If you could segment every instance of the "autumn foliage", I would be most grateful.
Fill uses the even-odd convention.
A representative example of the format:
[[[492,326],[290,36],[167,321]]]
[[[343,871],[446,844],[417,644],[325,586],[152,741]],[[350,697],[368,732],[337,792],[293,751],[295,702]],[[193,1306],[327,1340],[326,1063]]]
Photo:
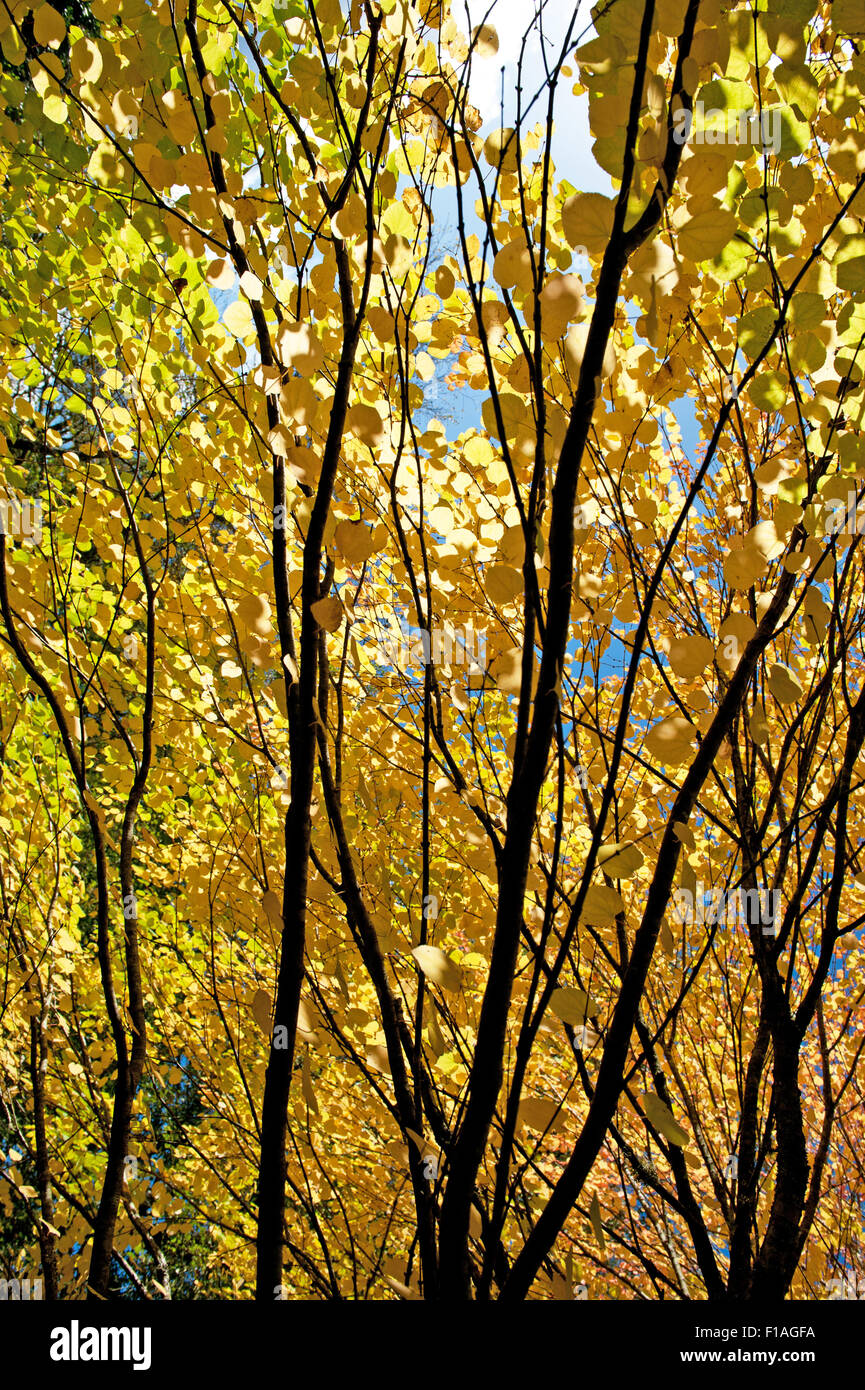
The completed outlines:
[[[0,465],[6,534],[0,541],[0,1274],[42,1276],[48,1298],[781,1300],[827,1297],[827,1282],[862,1269],[865,629],[865,229],[865,10],[860,0],[629,0],[520,9],[519,87],[502,125],[474,105],[475,73],[498,60],[497,18],[440,0],[97,0],[67,6],[0,0],[2,229],[0,248]],[[582,191],[557,170],[585,107],[598,182]],[[776,139],[731,140],[728,113],[769,113]]]

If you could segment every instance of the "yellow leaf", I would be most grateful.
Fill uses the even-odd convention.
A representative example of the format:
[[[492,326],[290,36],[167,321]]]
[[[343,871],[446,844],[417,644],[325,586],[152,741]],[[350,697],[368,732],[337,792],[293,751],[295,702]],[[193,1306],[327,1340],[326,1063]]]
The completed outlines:
[[[339,553],[352,565],[363,564],[376,549],[372,531],[361,522],[351,522],[343,519],[335,528],[334,541]]]
[[[391,1275],[385,1275],[386,1283],[404,1299],[411,1301],[420,1301],[420,1294],[419,1290],[408,1286]]]
[[[83,796],[85,803],[97,819],[104,832],[106,823],[104,811],[95,798],[89,791],[85,790]]]
[[[489,58],[495,56],[499,49],[499,41],[496,29],[491,24],[481,24],[473,27],[471,34],[474,50],[480,58]]]
[[[427,352],[420,352],[415,359],[415,367],[417,374],[423,382],[428,382],[433,379],[435,372],[435,364],[433,359]]]
[[[421,945],[413,949],[412,954],[423,974],[433,983],[444,989],[455,991],[460,989],[462,981],[462,973],[459,966],[446,955],[440,948],[429,945]]]
[[[377,410],[371,405],[360,403],[353,406],[348,413],[347,425],[349,429],[361,439],[364,443],[374,447],[384,442],[385,436],[385,427],[381,416]]]
[[[107,143],[101,143],[93,150],[87,168],[88,176],[101,187],[107,187],[122,183],[124,176],[124,168],[113,147]]]
[[[262,292],[262,285],[260,279],[250,271],[246,271],[239,277],[239,288],[248,300],[257,302],[261,300]]]
[[[206,272],[206,281],[214,288],[223,290],[230,289],[234,283],[234,271],[230,261],[224,258],[213,260],[209,265]]]
[[[227,330],[236,337],[243,338],[255,329],[250,306],[246,300],[238,300],[227,306],[222,316],[223,323]]]
[[[680,843],[685,845],[693,851],[696,847],[696,839],[693,831],[684,821],[675,821],[673,824],[673,833],[675,837]]]
[[[774,521],[768,520],[757,524],[749,530],[745,537],[745,546],[755,551],[766,561],[770,561],[782,554],[785,548],[785,542],[778,537]]]
[[[860,0],[834,0],[831,11],[830,23],[835,32],[846,34],[854,38],[860,38],[865,37],[865,8]]]
[[[519,1122],[525,1124],[530,1128],[538,1131],[555,1130],[561,1128],[567,1116],[562,1113],[557,1101],[539,1097],[529,1097],[520,1101],[518,1114]]]
[[[601,884],[592,884],[587,891],[580,920],[592,926],[614,925],[617,915],[625,909],[622,897],[614,888]]]
[[[671,642],[668,654],[669,663],[675,674],[687,679],[692,679],[699,675],[712,662],[714,651],[713,644],[709,639],[699,635],[675,637]]]
[[[455,285],[455,278],[451,269],[445,265],[441,265],[436,269],[435,276],[435,285],[436,293],[443,299],[448,299],[453,292]]]
[[[389,1075],[391,1070],[386,1048],[379,1045],[368,1045],[366,1053],[366,1057],[367,1065],[373,1070]]]
[[[493,564],[486,569],[484,579],[484,586],[488,595],[493,602],[499,605],[503,605],[511,602],[523,592],[523,577],[520,571],[509,566],[500,564]]]
[[[384,256],[394,279],[402,279],[408,274],[412,264],[412,255],[411,246],[405,236],[394,233],[389,236],[384,244]]]
[[[693,261],[700,262],[710,259],[720,254],[735,234],[737,225],[735,216],[724,209],[718,208],[697,213],[678,230],[678,246],[681,253]]]
[[[509,127],[492,132],[485,140],[483,148],[484,158],[494,167],[501,167],[503,173],[515,172],[517,167],[517,140],[515,130]]]
[[[525,400],[512,392],[500,392],[498,402],[506,437],[510,439],[515,439],[519,431],[525,428],[526,422]],[[499,437],[499,428],[496,416],[493,397],[489,397],[482,403],[482,417],[484,425],[491,435]]]
[[[342,622],[344,614],[343,604],[338,597],[332,595],[319,600],[312,604],[310,610],[317,623],[328,632],[333,633],[338,630]]]
[[[469,463],[478,467],[487,467],[495,457],[495,453],[489,439],[482,435],[474,435],[466,442],[463,448],[463,455]]]
[[[46,118],[56,124],[61,125],[66,121],[68,114],[67,103],[57,94],[51,94],[44,98],[42,105]]]
[[[603,1254],[605,1250],[605,1243],[600,1206],[597,1194],[594,1194],[591,1201],[589,1212],[590,1220],[595,1237]]]
[[[755,711],[751,716],[749,722],[749,729],[750,735],[754,743],[758,745],[764,744],[768,741],[770,730],[769,722],[765,715],[760,711]]]
[[[282,906],[281,901],[277,894],[271,889],[267,889],[264,894],[262,900],[262,905],[267,916],[274,925],[281,930],[283,925],[282,910]]]
[[[580,315],[583,303],[581,282],[575,274],[554,273],[548,278],[540,296],[540,301],[543,335],[549,339],[557,339],[565,333],[569,323]]]
[[[269,1039],[271,1032],[271,1020],[273,1009],[273,1002],[270,994],[266,991],[260,989],[255,992],[251,1004],[252,1016],[265,1037]]]
[[[550,1001],[550,1009],[563,1022],[573,1026],[583,1026],[587,1017],[595,1017],[598,1011],[595,1003],[587,993],[581,989],[573,987],[560,987],[553,991]]]
[[[304,1099],[310,1111],[315,1114],[318,1114],[319,1107],[314,1092],[310,1070],[309,1059],[308,1053],[304,1052],[302,1064],[301,1081],[301,1088]]]
[[[427,1034],[430,1046],[436,1058],[441,1057],[447,1050],[447,1044],[434,1013],[430,1018],[427,1030]]]
[[[490,672],[498,689],[504,693],[518,694],[521,687],[521,672],[522,652],[520,648],[515,647],[497,655],[491,664]]]
[[[315,1030],[313,1014],[306,1002],[301,998],[298,1008],[297,1023],[297,1034],[303,1041],[314,1043],[318,1041],[318,1035]]]
[[[80,82],[96,83],[101,75],[103,68],[102,54],[96,41],[88,37],[82,37],[73,44],[70,50],[70,63],[73,75]]]
[[[532,258],[526,243],[525,236],[521,234],[514,238],[501,248],[495,257],[493,264],[493,272],[496,280],[501,287],[506,289],[518,286],[528,288],[532,283]]]
[[[364,204],[358,196],[353,195],[348,198],[341,210],[333,216],[331,224],[335,234],[342,239],[346,240],[364,233],[366,229],[366,214]]]
[[[583,247],[588,253],[601,254],[605,249],[612,231],[614,212],[613,200],[599,193],[581,193],[568,198],[562,206],[562,228],[566,239],[571,247]]]
[[[323,350],[319,339],[307,323],[283,322],[276,336],[276,344],[280,359],[285,366],[290,366],[303,374],[313,373],[323,360]]]
[[[641,1093],[641,1097],[648,1120],[670,1142],[679,1147],[685,1147],[689,1141],[689,1135],[679,1126],[668,1107],[664,1103],[655,1093]]]
[[[724,578],[732,589],[743,592],[751,588],[757,580],[765,574],[768,567],[765,559],[755,547],[743,547],[732,550],[724,559],[722,566]]]
[[[601,847],[598,853],[597,860],[598,864],[609,877],[620,879],[632,877],[644,863],[644,858],[637,846],[630,842],[624,842]]]
[[[294,437],[293,432],[289,430],[287,425],[280,423],[270,430],[267,437],[268,446],[274,454],[280,457],[287,458],[291,449],[295,448],[293,443]]]
[[[362,109],[367,96],[367,85],[357,78],[349,78],[346,87],[346,98],[349,104],[353,109],[358,110]]]
[[[390,343],[394,339],[395,323],[393,316],[384,308],[373,305],[367,310],[367,319],[374,335],[381,344]]]
[[[645,748],[653,759],[665,766],[677,766],[687,761],[690,754],[695,730],[693,724],[688,720],[680,716],[668,716],[652,726],[645,737]]]
[[[245,625],[261,635],[268,635],[271,627],[271,611],[269,601],[264,594],[247,593],[241,598],[237,605],[237,613]]]
[[[439,1151],[437,1147],[414,1130],[406,1126],[405,1132],[407,1136],[417,1149],[422,1158],[430,1154],[434,1155],[438,1155]]]
[[[280,410],[284,417],[291,422],[308,426],[312,423],[318,404],[318,398],[311,382],[304,376],[296,375],[280,387],[279,394]]]
[[[589,328],[587,324],[581,323],[570,326],[565,338],[564,347],[565,360],[572,377],[576,378],[580,371],[587,341]],[[611,375],[615,367],[615,348],[611,337],[607,343],[601,368],[601,376],[605,378]]]
[[[803,694],[803,688],[796,676],[784,665],[778,663],[772,665],[769,672],[768,683],[770,690],[780,705],[791,705],[800,700]]]
[[[59,47],[65,38],[67,30],[64,18],[49,4],[43,4],[34,11],[33,30],[35,41],[41,46]]]
[[[0,46],[8,62],[17,67],[24,62],[27,56],[27,51],[16,29],[8,26],[0,36]]]
[[[742,613],[731,613],[725,620],[719,630],[719,636],[722,641],[728,638],[735,638],[742,651],[757,631],[756,625],[749,615]]]

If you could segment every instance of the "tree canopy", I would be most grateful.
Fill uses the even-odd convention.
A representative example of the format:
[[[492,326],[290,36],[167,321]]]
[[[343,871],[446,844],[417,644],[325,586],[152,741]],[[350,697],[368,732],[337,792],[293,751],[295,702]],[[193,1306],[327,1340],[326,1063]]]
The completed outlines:
[[[818,1298],[862,1268],[863,1082],[865,475],[865,7],[862,0],[622,0],[469,6],[435,0],[92,0],[66,5],[0,0],[0,350],[0,923],[0,1259],[5,1277],[42,1277],[46,1298],[772,1300]]]

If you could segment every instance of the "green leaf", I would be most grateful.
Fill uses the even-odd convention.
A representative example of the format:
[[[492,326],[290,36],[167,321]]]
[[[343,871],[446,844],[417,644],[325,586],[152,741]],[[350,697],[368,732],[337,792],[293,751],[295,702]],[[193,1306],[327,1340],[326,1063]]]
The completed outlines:
[[[826,359],[826,347],[818,337],[812,332],[791,335],[789,350],[789,355],[791,364],[795,370],[811,374],[820,370]]]
[[[791,301],[788,312],[788,316],[791,326],[803,330],[813,328],[823,322],[827,311],[826,301],[820,294],[802,291],[795,294]]]
[[[779,120],[781,131],[780,149],[778,153],[783,160],[792,159],[804,153],[810,146],[812,138],[810,125],[806,122],[797,119],[792,109],[786,107],[774,108],[779,110]]]
[[[793,66],[782,62],[773,70],[772,77],[786,104],[793,108],[795,113],[804,120],[811,120],[816,112],[820,94],[819,85],[808,68],[803,64]]]
[[[836,260],[836,269],[835,274],[836,282],[839,288],[856,292],[865,287],[865,255],[851,257],[839,263]]]
[[[740,279],[747,270],[753,253],[749,245],[739,237],[734,237],[724,248],[722,252],[711,260],[712,274],[721,284],[727,284]]]
[[[749,359],[754,360],[772,336],[777,318],[776,309],[765,306],[751,310],[740,319],[737,334],[739,345]]]
[[[678,229],[678,245],[680,252],[695,262],[706,261],[721,254],[736,232],[736,219],[731,212],[720,208],[700,212]]]
[[[749,384],[747,388],[747,394],[749,398],[760,410],[768,413],[781,409],[786,401],[787,393],[787,379],[782,373],[775,371],[766,371],[758,374]]]

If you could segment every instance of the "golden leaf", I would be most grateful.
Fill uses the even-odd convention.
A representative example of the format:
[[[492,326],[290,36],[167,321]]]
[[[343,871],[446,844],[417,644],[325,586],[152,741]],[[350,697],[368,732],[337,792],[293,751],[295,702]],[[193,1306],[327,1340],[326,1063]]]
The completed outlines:
[[[380,1045],[368,1045],[366,1053],[366,1061],[368,1066],[373,1070],[390,1076],[391,1070],[386,1048]]]
[[[553,991],[550,1001],[550,1009],[563,1022],[573,1026],[583,1026],[588,1017],[595,1017],[598,1011],[595,1003],[587,993],[581,989],[573,987],[560,987]]]
[[[780,705],[792,705],[802,698],[803,688],[798,679],[790,669],[783,664],[777,663],[770,667],[768,682],[769,688]]]
[[[496,29],[491,24],[483,24],[472,27],[471,36],[475,52],[482,58],[489,58],[495,56],[499,49],[499,41]]]
[[[255,992],[251,1004],[252,1016],[265,1037],[269,1039],[271,1032],[271,1019],[273,1011],[273,1002],[270,994],[266,991],[260,989]]]
[[[632,877],[644,863],[644,858],[638,847],[631,842],[623,842],[601,847],[598,852],[597,863],[609,877],[620,879]]]
[[[653,725],[646,735],[644,747],[653,759],[665,766],[677,766],[687,761],[690,755],[695,731],[693,724],[681,716],[676,715],[667,717]]]
[[[603,1254],[605,1250],[605,1243],[600,1206],[597,1194],[593,1194],[590,1205],[589,1212],[590,1220],[595,1237]]]
[[[506,127],[493,132],[486,138],[483,148],[484,156],[489,164],[495,167],[500,167],[503,172],[515,172],[517,167],[517,137],[514,128]]]
[[[362,564],[369,559],[375,548],[372,530],[361,522],[352,522],[344,519],[336,525],[334,536],[334,542],[341,555],[352,565]]]
[[[342,623],[344,612],[343,604],[338,597],[332,595],[321,599],[311,604],[310,610],[317,623],[325,630],[330,633],[336,632]]]
[[[67,30],[64,18],[50,4],[44,3],[35,9],[33,21],[33,34],[37,43],[41,46],[59,47],[65,38]]]
[[[601,254],[605,249],[612,231],[614,212],[614,203],[612,199],[599,193],[581,193],[568,198],[562,206],[562,228],[566,239],[571,247],[583,247],[590,253]]]
[[[371,405],[360,403],[352,406],[348,414],[348,427],[362,442],[371,446],[377,446],[384,442],[385,436],[385,425],[379,412]]]
[[[701,674],[712,661],[714,653],[713,644],[709,639],[699,635],[674,637],[671,642],[668,654],[669,663],[675,674],[684,678],[692,679]]]
[[[511,694],[518,694],[521,686],[521,673],[522,653],[521,649],[514,647],[500,654],[494,658],[490,670],[493,680],[500,691]]]
[[[682,1148],[688,1144],[690,1136],[679,1126],[670,1110],[662,1100],[654,1093],[640,1093],[645,1112],[650,1123],[673,1144]]]
[[[713,258],[721,253],[734,236],[737,228],[736,218],[730,211],[720,208],[699,212],[678,229],[678,246],[681,254],[696,262],[701,262]]]
[[[459,966],[446,955],[440,948],[429,945],[422,945],[414,948],[412,954],[419,967],[428,980],[444,989],[455,991],[460,989],[462,982],[462,972]]]
[[[486,569],[484,577],[484,585],[488,595],[493,602],[499,605],[503,605],[511,602],[523,592],[523,577],[520,571],[509,566],[500,564],[494,564]]]
[[[518,1115],[519,1121],[534,1130],[543,1131],[550,1129],[555,1130],[561,1128],[567,1117],[561,1110],[557,1101],[539,1097],[528,1097],[520,1101]]]

